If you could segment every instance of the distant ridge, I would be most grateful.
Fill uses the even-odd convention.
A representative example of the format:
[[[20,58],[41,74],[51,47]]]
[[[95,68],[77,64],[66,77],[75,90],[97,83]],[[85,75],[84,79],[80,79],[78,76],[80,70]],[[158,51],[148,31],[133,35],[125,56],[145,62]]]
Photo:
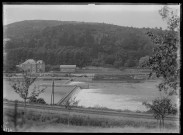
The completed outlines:
[[[90,22],[63,21],[53,20],[26,20],[6,25],[4,28],[4,39],[8,38],[11,40],[6,42],[6,46],[5,48],[8,53],[8,60],[9,66],[12,66],[18,64],[26,59],[35,58],[43,60],[46,64],[53,65],[59,65],[63,64],[68,65],[75,65],[79,66],[83,65],[104,66],[106,65],[116,67],[121,67],[125,66],[130,67],[137,66],[140,58],[147,55],[151,55],[153,46],[154,46],[151,40],[146,33],[149,31],[154,32],[155,34],[164,32],[159,29],[141,28],[137,28],[120,26],[111,24]]]

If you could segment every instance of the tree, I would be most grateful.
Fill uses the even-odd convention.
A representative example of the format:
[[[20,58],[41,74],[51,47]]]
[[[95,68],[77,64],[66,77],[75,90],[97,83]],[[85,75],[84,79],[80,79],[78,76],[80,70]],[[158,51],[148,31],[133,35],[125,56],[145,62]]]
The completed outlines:
[[[10,80],[10,85],[14,90],[24,101],[24,112],[26,112],[26,106],[27,100],[32,98],[37,97],[42,93],[43,93],[46,88],[47,87],[43,88],[40,88],[38,85],[38,88],[35,84],[33,89],[31,93],[30,91],[30,86],[36,81],[37,77],[38,76],[35,76],[32,74],[24,72],[22,75],[22,78],[18,79],[20,78],[15,79],[11,78],[9,78]]]
[[[171,114],[173,110],[177,110],[171,101],[170,96],[175,95],[176,95],[179,90],[178,88],[179,70],[177,62],[177,52],[179,45],[179,24],[180,18],[175,14],[176,13],[166,6],[164,6],[159,12],[163,19],[167,21],[168,26],[168,30],[166,30],[164,34],[156,35],[151,32],[148,32],[148,34],[151,38],[154,44],[156,45],[153,51],[153,55],[149,58],[148,66],[152,69],[152,72],[155,72],[157,78],[161,77],[163,79],[161,83],[158,85],[159,91],[164,93],[165,95],[159,99],[158,98],[152,101],[152,104],[147,103],[143,103],[146,107],[151,109],[152,110],[155,117],[156,118],[160,120],[160,125],[162,120],[164,126],[164,119],[167,115]],[[150,77],[152,74],[151,72]]]
[[[115,57],[111,55],[108,55],[105,59],[105,64],[108,64],[113,65],[114,61],[115,61]]]
[[[147,67],[149,60],[149,56],[143,56],[145,57],[141,57],[139,60],[139,67]]]
[[[172,10],[166,6],[164,6],[159,12],[163,19],[167,21],[168,26],[168,30],[162,35],[155,35],[151,32],[148,33],[148,34],[151,38],[154,44],[156,45],[153,51],[154,52],[152,56],[152,57],[149,58],[149,64],[148,66],[153,70],[151,71],[155,72],[157,77],[162,77],[163,79],[162,83],[159,84],[159,89],[160,91],[164,90],[166,93],[170,95],[177,94],[178,83],[179,75],[179,69],[177,61],[177,53],[179,46],[180,48],[179,31],[179,26],[180,18],[176,15],[174,11],[170,11]]]
[[[87,52],[86,53],[83,49],[79,49],[81,50],[76,51],[74,55],[74,58],[76,62],[76,65],[80,68],[81,68],[87,65],[89,61],[89,58]]]
[[[152,111],[153,113],[154,118],[158,120],[157,121],[159,120],[160,128],[160,130],[162,126],[164,129],[164,120],[167,116],[171,114],[175,114],[177,111],[175,105],[172,104],[170,99],[166,97],[159,98],[159,97],[155,99],[152,102],[152,104],[144,102],[143,101],[143,105],[144,105]]]
[[[68,120],[68,127],[69,125],[69,121],[70,115],[70,111],[73,105],[77,106],[75,105],[77,105],[79,101],[76,101],[75,98],[76,97],[72,98],[71,98],[65,102],[65,108],[69,111]]]

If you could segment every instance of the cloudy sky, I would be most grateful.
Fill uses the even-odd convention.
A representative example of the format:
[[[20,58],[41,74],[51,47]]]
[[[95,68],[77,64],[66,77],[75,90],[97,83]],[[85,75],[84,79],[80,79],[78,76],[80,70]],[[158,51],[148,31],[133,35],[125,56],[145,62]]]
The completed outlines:
[[[42,20],[51,20],[72,21],[93,22],[101,22],[123,26],[136,27],[148,27],[153,28],[158,27],[166,28],[166,23],[162,21],[161,17],[157,11],[163,7],[163,5],[125,5],[119,4],[115,5],[109,4],[111,5],[93,5],[95,4],[85,5],[43,5],[10,5],[4,4],[3,7],[3,23],[4,25],[19,21],[28,20],[33,20],[37,19]],[[169,7],[174,8],[180,10],[180,6],[178,5],[169,5]]]

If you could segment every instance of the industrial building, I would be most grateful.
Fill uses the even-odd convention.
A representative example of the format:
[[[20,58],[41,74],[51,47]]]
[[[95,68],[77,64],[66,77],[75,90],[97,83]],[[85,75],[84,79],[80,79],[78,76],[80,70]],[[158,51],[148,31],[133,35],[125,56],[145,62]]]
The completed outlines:
[[[30,73],[41,73],[45,72],[45,64],[42,60],[38,60],[36,63],[36,61],[32,59],[29,59],[27,60],[23,63],[19,65],[17,65],[15,66],[22,70]]]

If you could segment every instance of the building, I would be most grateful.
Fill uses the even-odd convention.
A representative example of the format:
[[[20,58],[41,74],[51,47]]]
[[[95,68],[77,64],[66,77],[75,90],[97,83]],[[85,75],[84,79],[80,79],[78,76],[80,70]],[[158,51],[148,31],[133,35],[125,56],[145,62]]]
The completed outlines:
[[[41,73],[45,72],[45,65],[44,61],[40,60],[38,60],[37,63],[37,72]]]
[[[72,72],[75,72],[76,70],[76,65],[60,65],[60,71],[63,72],[70,72],[68,73]]]
[[[45,64],[42,60],[38,60],[36,63],[36,61],[32,59],[29,59],[27,60],[23,63],[19,65],[16,66],[24,71],[32,73],[40,73],[45,72]]]

